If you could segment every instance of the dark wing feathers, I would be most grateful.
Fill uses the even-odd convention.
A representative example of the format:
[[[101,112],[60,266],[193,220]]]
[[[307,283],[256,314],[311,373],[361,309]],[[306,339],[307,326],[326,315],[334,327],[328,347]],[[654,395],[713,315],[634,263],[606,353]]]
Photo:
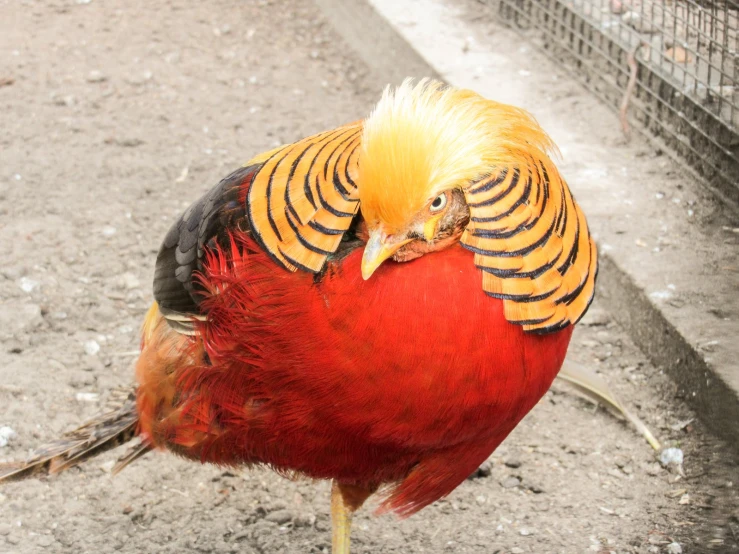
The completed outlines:
[[[193,279],[194,273],[201,270],[206,248],[213,240],[226,247],[228,229],[248,230],[248,221],[245,216],[243,187],[248,185],[258,166],[251,165],[236,170],[188,208],[168,232],[161,247],[156,261],[154,281],[154,296],[162,312],[170,322],[187,323],[198,310],[201,296],[197,281]]]

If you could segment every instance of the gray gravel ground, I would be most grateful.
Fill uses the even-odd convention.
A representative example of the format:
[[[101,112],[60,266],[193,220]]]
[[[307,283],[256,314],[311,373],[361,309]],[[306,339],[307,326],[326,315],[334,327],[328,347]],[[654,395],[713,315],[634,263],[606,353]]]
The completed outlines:
[[[99,410],[110,388],[130,384],[138,342],[138,326],[151,298],[150,279],[158,245],[175,216],[225,174],[257,152],[363,116],[377,97],[364,80],[366,69],[337,38],[311,3],[221,0],[204,3],[189,0],[145,1],[0,0],[0,84],[0,116],[0,243],[5,245],[0,268],[0,424],[16,432],[0,450],[0,461],[23,458],[31,448],[70,429]],[[407,520],[371,516],[371,505],[357,516],[353,538],[354,553],[461,552],[468,553],[679,552],[697,552],[715,545],[715,552],[733,552],[738,546],[729,525],[715,525],[711,513],[733,522],[724,501],[735,494],[737,470],[723,448],[694,424],[680,425],[692,417],[660,370],[650,366],[598,304],[576,332],[570,356],[597,368],[663,441],[680,445],[686,453],[686,479],[662,469],[645,442],[621,422],[570,393],[568,387],[556,385],[476,476],[447,498]],[[264,470],[233,471],[186,462],[166,453],[153,453],[111,479],[115,451],[56,477],[10,484],[0,489],[0,552],[171,552],[316,553],[330,550],[328,484],[285,480]]]

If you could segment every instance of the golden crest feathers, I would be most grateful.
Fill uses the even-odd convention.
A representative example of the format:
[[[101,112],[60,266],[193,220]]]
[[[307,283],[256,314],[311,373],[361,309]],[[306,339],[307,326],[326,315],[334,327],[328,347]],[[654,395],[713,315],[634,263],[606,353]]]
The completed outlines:
[[[386,88],[381,99],[364,124],[360,157],[361,172],[359,189],[363,215],[370,225],[375,220],[381,220],[388,228],[400,228],[430,200],[445,190],[453,188],[463,189],[496,167],[509,165],[520,159],[521,153],[528,152],[537,157],[553,147],[550,139],[541,129],[531,115],[520,109],[488,100],[473,91],[449,87],[439,82],[425,79],[415,84],[409,79],[395,89]]]

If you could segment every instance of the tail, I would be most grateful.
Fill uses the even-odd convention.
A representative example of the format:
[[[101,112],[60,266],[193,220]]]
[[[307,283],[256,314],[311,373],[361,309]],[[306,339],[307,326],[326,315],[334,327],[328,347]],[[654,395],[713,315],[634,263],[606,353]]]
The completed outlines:
[[[106,411],[86,422],[78,428],[66,434],[60,439],[45,445],[34,451],[26,461],[0,464],[0,482],[18,480],[36,476],[58,473],[81,462],[134,439],[137,435],[139,418],[136,407],[136,388],[113,390]],[[152,447],[144,442],[137,444],[118,460],[112,472],[116,473],[133,461],[147,453]]]

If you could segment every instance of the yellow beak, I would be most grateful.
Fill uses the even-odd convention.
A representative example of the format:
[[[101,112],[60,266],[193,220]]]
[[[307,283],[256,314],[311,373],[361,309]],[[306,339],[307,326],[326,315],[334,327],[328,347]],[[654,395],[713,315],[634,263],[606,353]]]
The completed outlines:
[[[387,243],[387,238],[380,228],[370,232],[370,237],[365,247],[361,267],[363,279],[367,280],[384,261],[391,257],[404,245],[411,241],[411,239],[407,239],[396,242]]]

